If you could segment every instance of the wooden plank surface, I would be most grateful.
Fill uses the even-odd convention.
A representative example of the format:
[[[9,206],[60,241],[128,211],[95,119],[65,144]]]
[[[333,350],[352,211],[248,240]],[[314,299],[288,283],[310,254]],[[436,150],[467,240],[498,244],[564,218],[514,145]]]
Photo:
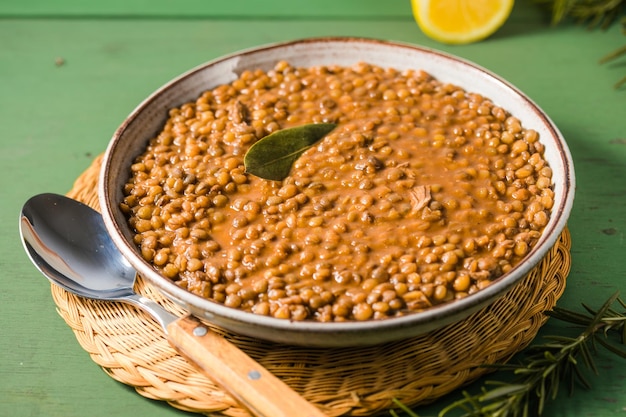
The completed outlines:
[[[626,120],[626,90],[614,91],[611,85],[625,74],[623,62],[600,66],[597,59],[626,42],[616,26],[608,31],[589,31],[577,26],[550,27],[540,10],[526,2],[519,2],[512,17],[497,35],[481,43],[464,46],[443,46],[423,36],[412,20],[407,2],[328,2],[313,11],[315,2],[303,2],[301,8],[284,1],[248,2],[194,2],[194,12],[175,12],[170,1],[132,2],[53,2],[32,0],[28,2],[0,2],[0,116],[2,131],[0,142],[0,272],[0,324],[0,416],[183,416],[182,412],[161,403],[141,398],[130,388],[111,380],[80,348],[68,326],[56,315],[47,283],[26,259],[16,230],[19,209],[29,196],[41,192],[66,192],[74,180],[106,146],[111,135],[127,114],[149,93],[183,71],[221,55],[256,45],[305,37],[338,35],[371,37],[415,43],[449,52],[473,61],[503,76],[524,91],[548,113],[565,135],[574,157],[578,182],[576,202],[569,225],[573,236],[573,264],[568,286],[559,306],[575,308],[582,300],[597,306],[618,288],[626,293],[624,274],[624,233],[626,229]],[[626,411],[626,362],[604,353],[599,361],[601,377],[592,379],[594,388],[549,406],[545,416],[623,416]],[[420,415],[433,415],[450,397],[420,411]],[[557,331],[560,327],[550,323],[541,334]]]
[[[24,1],[0,1],[0,15],[10,16],[51,17],[141,17],[164,18],[226,18],[231,17],[256,19],[269,17],[296,18],[335,18],[342,17],[352,19],[374,17],[378,19],[385,18],[410,18],[406,11],[411,9],[408,1],[393,0],[384,2],[380,0],[318,0],[314,1],[294,0],[253,1],[247,0],[222,1],[200,0],[113,0],[94,2],[75,0],[52,1],[46,0],[26,0]]]

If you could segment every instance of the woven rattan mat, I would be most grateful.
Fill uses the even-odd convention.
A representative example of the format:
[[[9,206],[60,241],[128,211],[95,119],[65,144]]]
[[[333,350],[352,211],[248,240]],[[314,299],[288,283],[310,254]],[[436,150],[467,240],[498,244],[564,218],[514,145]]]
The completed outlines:
[[[556,244],[539,265],[519,284],[490,306],[462,321],[425,335],[387,344],[367,347],[320,349],[273,344],[238,335],[227,335],[242,349],[331,416],[370,416],[393,406],[392,399],[396,398],[409,406],[427,403],[475,379],[487,371],[478,365],[504,361],[530,343],[545,320],[544,311],[551,309],[563,292],[570,265],[570,237],[566,228]],[[176,408],[211,415],[246,416],[250,415],[231,398],[196,370],[170,347],[157,323],[140,311],[128,305],[88,300],[77,297],[53,285],[52,294],[60,314],[74,332],[80,344],[110,377],[135,388],[144,397],[166,401]],[[68,195],[98,209],[96,185],[101,161],[99,156],[78,179]],[[180,315],[185,313],[139,278],[137,284],[137,291],[165,306],[168,310]]]

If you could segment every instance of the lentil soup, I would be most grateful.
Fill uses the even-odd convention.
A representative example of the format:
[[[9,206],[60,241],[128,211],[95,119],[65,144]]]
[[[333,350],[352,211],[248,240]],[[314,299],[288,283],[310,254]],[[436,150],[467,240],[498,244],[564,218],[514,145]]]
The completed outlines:
[[[144,153],[135,158],[121,204],[143,258],[184,289],[227,306],[269,316],[293,320],[338,321],[381,319],[419,311],[478,292],[519,263],[535,244],[547,223],[554,200],[551,169],[545,160],[537,132],[523,127],[520,121],[487,98],[441,82],[422,71],[389,69],[363,63],[349,67],[327,66],[300,68],[279,61],[271,71],[244,71],[237,80],[203,93],[198,99],[171,110],[163,130],[150,141]],[[280,129],[321,122],[338,123],[336,128],[295,162],[290,175],[282,181],[263,180],[245,172],[243,158],[248,148],[261,138]]]

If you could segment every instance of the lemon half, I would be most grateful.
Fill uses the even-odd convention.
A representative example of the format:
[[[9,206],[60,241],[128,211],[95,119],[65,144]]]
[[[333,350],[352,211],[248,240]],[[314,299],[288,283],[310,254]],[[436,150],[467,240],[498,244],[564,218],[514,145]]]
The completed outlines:
[[[509,16],[513,7],[514,0],[411,0],[413,14],[417,23],[422,31],[431,38],[444,43],[455,44],[462,44],[474,42],[484,39],[499,29],[505,22]]]

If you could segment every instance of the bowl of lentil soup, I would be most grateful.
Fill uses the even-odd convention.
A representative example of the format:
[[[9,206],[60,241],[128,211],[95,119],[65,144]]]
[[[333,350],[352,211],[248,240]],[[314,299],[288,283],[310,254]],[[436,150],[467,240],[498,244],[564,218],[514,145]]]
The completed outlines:
[[[574,170],[567,144],[550,118],[516,87],[485,69],[451,55],[412,45],[357,38],[320,38],[268,45],[221,57],[189,71],[164,85],[139,105],[116,131],[104,156],[98,193],[105,224],[117,246],[145,280],[193,314],[235,333],[288,344],[315,346],[349,346],[382,343],[418,335],[466,318],[504,294],[534,268],[555,243],[566,224],[574,197]],[[336,123],[336,128],[296,159],[288,176],[280,181],[266,180],[247,173],[242,161],[249,146],[275,131],[313,123]]]

